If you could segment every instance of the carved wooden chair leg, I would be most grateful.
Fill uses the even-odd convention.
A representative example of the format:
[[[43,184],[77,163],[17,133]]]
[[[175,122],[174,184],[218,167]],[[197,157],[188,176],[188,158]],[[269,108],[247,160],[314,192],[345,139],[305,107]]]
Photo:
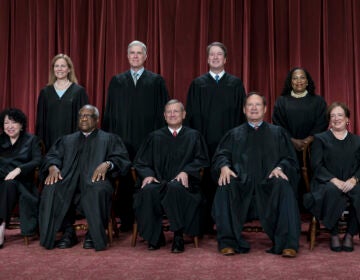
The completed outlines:
[[[194,247],[196,248],[200,247],[199,246],[198,236],[194,236]]]
[[[313,217],[311,222],[310,231],[310,250],[313,250],[315,245],[316,234],[317,228],[317,224],[318,222],[315,217]]]
[[[27,247],[29,244],[29,237],[28,236],[24,236],[24,243]]]
[[[138,231],[138,227],[136,221],[135,221],[133,225],[133,229],[131,241],[131,246],[134,247],[136,246]]]
[[[113,222],[111,218],[110,219],[108,225],[108,234],[109,242],[109,246],[111,246],[113,241]]]

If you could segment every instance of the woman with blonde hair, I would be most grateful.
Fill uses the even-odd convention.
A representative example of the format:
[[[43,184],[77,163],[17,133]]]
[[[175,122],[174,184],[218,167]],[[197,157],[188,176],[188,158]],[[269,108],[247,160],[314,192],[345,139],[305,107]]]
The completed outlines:
[[[41,90],[38,100],[36,128],[36,133],[43,141],[47,151],[58,137],[77,131],[77,118],[79,109],[84,105],[88,103],[88,96],[84,88],[78,84],[72,60],[65,54],[57,54],[52,60],[49,73],[49,81],[46,87]]]

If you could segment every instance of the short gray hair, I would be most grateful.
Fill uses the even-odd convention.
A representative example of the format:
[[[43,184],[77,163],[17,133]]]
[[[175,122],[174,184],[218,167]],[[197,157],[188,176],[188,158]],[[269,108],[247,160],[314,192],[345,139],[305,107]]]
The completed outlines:
[[[83,109],[88,109],[93,111],[94,118],[99,119],[99,112],[98,108],[92,105],[88,104],[84,105],[79,111],[79,112]]]
[[[180,104],[181,110],[184,111],[185,109],[185,108],[182,102],[176,99],[172,99],[170,100],[166,103],[166,104],[164,108],[164,112],[165,111],[167,107],[173,104]]]
[[[130,48],[134,46],[138,46],[142,47],[143,50],[145,55],[147,54],[147,49],[146,45],[142,42],[137,40],[132,41],[128,46],[128,50],[127,48],[128,54],[130,49]]]

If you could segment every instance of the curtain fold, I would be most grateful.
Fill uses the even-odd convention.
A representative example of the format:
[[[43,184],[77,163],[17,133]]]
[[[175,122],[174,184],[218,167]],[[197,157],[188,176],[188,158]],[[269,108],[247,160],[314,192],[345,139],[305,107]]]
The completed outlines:
[[[311,73],[316,85],[316,92],[324,97],[329,104],[335,100],[347,103],[351,110],[351,130],[360,134],[359,108],[360,104],[360,21],[360,1],[356,0],[217,0],[65,0],[0,0],[0,90],[0,110],[10,106],[22,109],[29,118],[29,131],[34,132],[37,101],[40,89],[47,84],[50,60],[58,53],[65,53],[72,57],[79,83],[85,87],[93,104],[103,111],[105,105],[108,85],[112,75],[128,70],[127,45],[134,39],[143,41],[148,46],[148,58],[145,67],[164,76],[171,96],[185,102],[189,85],[194,78],[208,71],[206,46],[213,41],[222,41],[228,48],[226,71],[243,79],[247,92],[256,90],[264,93],[268,100],[267,120],[271,119],[272,108],[276,98],[280,95],[287,72],[295,66],[303,66]]]

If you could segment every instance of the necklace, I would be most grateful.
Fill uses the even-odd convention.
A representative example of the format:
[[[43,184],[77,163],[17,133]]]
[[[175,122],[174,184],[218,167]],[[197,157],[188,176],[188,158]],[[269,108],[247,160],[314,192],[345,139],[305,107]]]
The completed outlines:
[[[295,98],[301,98],[305,97],[308,93],[308,91],[306,90],[302,93],[296,93],[293,91],[291,91],[291,96]]]
[[[55,81],[54,85],[55,89],[60,91],[65,90],[70,86],[71,83],[67,78],[66,82],[64,82],[61,86],[58,82],[58,80]]]

